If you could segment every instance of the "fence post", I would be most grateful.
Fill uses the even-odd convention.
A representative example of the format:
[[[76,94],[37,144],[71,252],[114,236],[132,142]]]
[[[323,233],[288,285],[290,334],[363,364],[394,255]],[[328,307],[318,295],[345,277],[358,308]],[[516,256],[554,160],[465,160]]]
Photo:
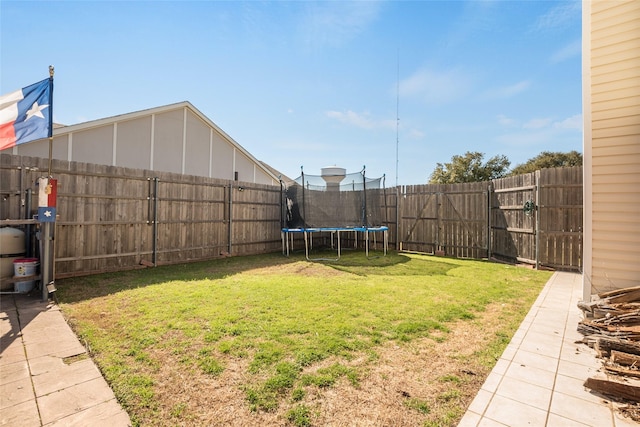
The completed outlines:
[[[539,268],[539,257],[540,229],[539,231],[540,223],[540,170],[536,170],[535,175],[535,207],[534,212],[535,216],[534,231],[535,235],[534,239],[535,249],[535,269],[538,270]]]
[[[492,256],[492,225],[491,221],[492,217],[492,196],[493,186],[491,181],[487,188],[487,254],[489,261]]]
[[[435,192],[436,200],[435,199],[436,207],[436,232],[434,250],[434,254],[438,252],[440,249],[440,201],[439,194],[438,190],[440,190],[439,187],[436,193]]]
[[[400,222],[400,197],[401,187],[396,184],[395,199],[396,206],[395,213],[395,245],[396,251],[402,251],[402,247],[400,237],[400,230],[399,226]]]

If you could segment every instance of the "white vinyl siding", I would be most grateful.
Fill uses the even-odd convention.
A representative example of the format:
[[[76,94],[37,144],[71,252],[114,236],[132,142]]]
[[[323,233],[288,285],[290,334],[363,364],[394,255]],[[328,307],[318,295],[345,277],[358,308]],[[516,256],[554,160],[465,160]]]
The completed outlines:
[[[185,169],[190,175],[209,176],[209,166],[210,160],[209,156],[210,136],[210,128],[196,116],[191,113],[187,113],[187,121],[186,140],[187,142],[185,156],[186,156]]]
[[[151,117],[147,116],[139,119],[124,121],[118,123],[116,155],[116,164],[119,166],[140,169],[150,169],[150,163],[149,153],[151,142]]]
[[[213,138],[213,148],[212,171],[212,175],[219,178],[232,180],[234,179],[233,158],[233,147],[222,137],[218,133],[214,133]]]
[[[95,163],[108,165],[112,165],[113,149],[113,123],[111,125],[80,131],[73,134],[73,161],[91,163]]]
[[[155,119],[154,140],[154,169],[169,172],[182,173],[183,143],[183,134],[184,128],[183,111],[181,109],[157,114]]]

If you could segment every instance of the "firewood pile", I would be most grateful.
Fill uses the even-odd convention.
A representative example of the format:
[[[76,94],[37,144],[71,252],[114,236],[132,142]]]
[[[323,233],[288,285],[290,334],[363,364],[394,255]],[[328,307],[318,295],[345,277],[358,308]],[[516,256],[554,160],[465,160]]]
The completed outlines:
[[[578,331],[584,335],[583,342],[596,350],[597,356],[603,360],[603,371],[606,375],[586,379],[584,386],[594,391],[620,401],[629,402],[627,406],[620,409],[636,421],[640,421],[640,286],[597,294],[590,302],[579,302],[578,307],[584,312],[584,319],[578,323]]]

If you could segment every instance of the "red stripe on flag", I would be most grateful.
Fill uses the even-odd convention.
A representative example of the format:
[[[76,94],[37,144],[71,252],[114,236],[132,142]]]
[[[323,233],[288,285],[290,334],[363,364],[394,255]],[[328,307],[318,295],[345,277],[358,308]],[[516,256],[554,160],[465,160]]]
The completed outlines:
[[[0,124],[0,151],[15,146],[16,138],[14,124],[14,122],[10,122],[8,123]]]

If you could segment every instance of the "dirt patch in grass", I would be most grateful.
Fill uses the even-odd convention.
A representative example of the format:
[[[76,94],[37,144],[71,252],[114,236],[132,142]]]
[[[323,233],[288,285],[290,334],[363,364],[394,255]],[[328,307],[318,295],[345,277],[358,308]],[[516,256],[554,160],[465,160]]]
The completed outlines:
[[[229,358],[224,361],[225,370],[218,376],[207,375],[200,370],[187,367],[180,362],[180,355],[169,348],[151,353],[153,359],[162,361],[159,367],[153,368],[156,393],[153,418],[145,418],[144,412],[136,414],[140,425],[221,426],[247,426],[251,425],[292,426],[455,426],[483,383],[491,368],[477,356],[500,331],[504,332],[501,316],[505,306],[493,304],[472,320],[452,322],[448,332],[435,331],[431,337],[413,340],[406,343],[387,342],[347,361],[332,357],[305,369],[303,373],[315,373],[338,362],[356,368],[360,374],[356,384],[343,377],[330,386],[324,387],[310,385],[298,390],[299,398],[287,397],[274,412],[250,410],[243,387],[247,382],[248,359]],[[291,415],[302,407],[306,412],[304,417],[296,418]]]
[[[423,338],[401,345],[391,342],[377,348],[378,361],[372,364],[367,375],[356,389],[343,380],[337,387],[316,394],[311,404],[317,416],[313,425],[338,426],[379,426],[383,425],[404,426],[455,426],[483,383],[490,370],[489,366],[471,361],[473,354],[485,347],[487,341],[494,340],[500,309],[493,307],[473,321],[458,321],[453,324],[446,337]]]
[[[154,376],[156,380],[155,388],[156,392],[155,400],[162,403],[155,408],[155,413],[152,419],[140,419],[140,425],[180,425],[184,426],[207,425],[243,425],[242,423],[255,419],[255,415],[249,412],[241,386],[244,382],[243,372],[247,370],[241,361],[229,361],[225,366],[225,370],[221,375],[213,377],[205,374],[201,370],[185,368],[173,354],[161,354],[157,351],[153,356],[164,362]]]
[[[289,264],[269,266],[256,269],[253,270],[255,274],[265,275],[274,274],[272,275],[292,274],[307,277],[334,277],[349,274],[322,264],[303,262],[297,262]]]

